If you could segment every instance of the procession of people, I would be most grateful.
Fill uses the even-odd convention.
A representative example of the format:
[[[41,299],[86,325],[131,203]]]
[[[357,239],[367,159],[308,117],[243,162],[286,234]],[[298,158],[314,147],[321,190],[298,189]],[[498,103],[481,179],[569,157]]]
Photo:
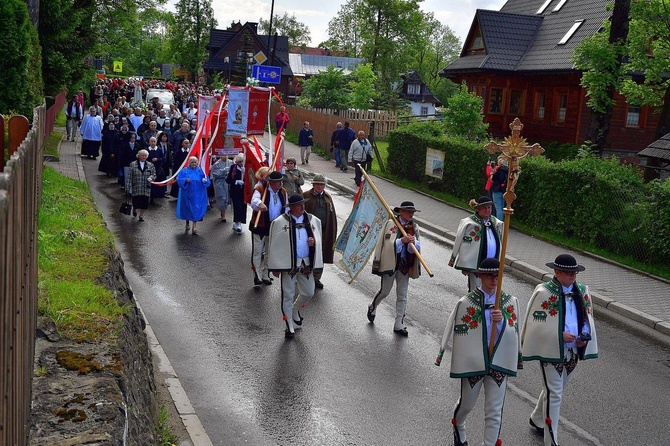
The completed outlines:
[[[312,188],[303,192],[305,177],[292,156],[278,163],[268,163],[254,172],[247,169],[245,151],[233,156],[220,155],[207,160],[212,172],[206,175],[199,157],[189,155],[195,134],[188,120],[195,111],[191,100],[180,118],[166,132],[167,118],[156,121],[154,116],[113,116],[106,124],[98,115],[98,108],[92,107],[84,118],[75,98],[67,104],[68,139],[81,119],[82,155],[96,159],[102,147],[101,172],[117,177],[132,201],[133,216],[144,222],[145,212],[158,198],[177,197],[175,219],[185,221],[184,232],[198,235],[197,226],[211,206],[206,190],[211,183],[222,224],[231,217],[225,211],[232,204],[232,230],[239,235],[246,224],[251,234],[251,286],[259,290],[279,282],[281,315],[285,340],[291,340],[304,325],[309,302],[323,286],[324,265],[333,264],[338,235],[337,216],[332,196],[327,192],[328,178],[318,172],[311,180]],[[598,358],[597,336],[589,287],[576,281],[578,273],[586,269],[572,256],[564,253],[546,264],[555,273],[552,279],[536,287],[522,316],[518,298],[501,291],[510,206],[502,201],[509,169],[503,154],[498,159],[499,169],[490,175],[496,185],[493,196],[482,196],[470,202],[475,212],[459,221],[451,254],[444,253],[445,260],[469,279],[466,291],[445,316],[446,324],[436,363],[440,364],[450,345],[449,376],[459,380],[460,393],[452,412],[444,418],[450,420],[454,446],[468,446],[466,423],[483,388],[485,396],[483,446],[500,446],[504,403],[508,380],[516,377],[524,362],[538,361],[542,379],[535,407],[529,415],[529,426],[541,436],[545,446],[558,446],[559,417],[564,391],[579,361]],[[421,229],[414,215],[420,212],[412,201],[405,200],[392,207],[386,205],[386,213],[373,242],[371,274],[379,277],[379,288],[366,306],[367,322],[383,326],[376,309],[396,286],[395,313],[391,331],[399,338],[410,337],[406,317],[410,295],[409,279],[418,279],[424,272],[432,277],[421,256]],[[366,172],[373,158],[372,145],[363,130],[354,135],[347,122],[339,124],[330,141],[340,170],[354,162],[356,185],[362,188],[371,181]],[[301,164],[309,164],[313,131],[305,120],[300,143]],[[283,106],[274,123],[282,131],[290,120]],[[154,185],[172,174],[176,177],[169,195],[165,184]],[[138,131],[128,132],[138,122]]]

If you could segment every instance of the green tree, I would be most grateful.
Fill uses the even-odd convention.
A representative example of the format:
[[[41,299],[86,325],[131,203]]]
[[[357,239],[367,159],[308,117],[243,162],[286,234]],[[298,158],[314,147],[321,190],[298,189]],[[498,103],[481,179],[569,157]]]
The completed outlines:
[[[451,81],[439,75],[439,71],[459,56],[462,44],[451,28],[443,24],[434,18],[433,13],[424,13],[424,20],[425,26],[420,30],[416,47],[412,52],[414,56],[412,67],[427,85],[430,90],[442,104],[447,104],[447,99],[457,91],[458,86]]]
[[[349,103],[348,78],[341,69],[337,69],[331,65],[325,71],[311,77],[304,81],[303,86],[303,90],[297,101],[297,105],[302,107],[327,108],[349,108]]]
[[[352,108],[365,110],[370,108],[379,95],[375,87],[376,77],[370,64],[359,64],[351,75],[349,84],[350,96],[350,100],[348,106]]]
[[[465,83],[463,83],[455,94],[448,99],[443,121],[444,128],[447,133],[454,136],[462,136],[468,139],[479,141],[485,139],[488,128],[488,124],[483,122],[482,107],[482,99],[477,95],[469,92]]]
[[[41,57],[37,33],[30,20],[26,3],[21,0],[7,0],[0,3],[0,14],[4,19],[5,23],[0,32],[0,57],[3,62],[3,68],[0,72],[0,112],[5,113],[12,111],[31,117],[33,108],[42,102]]]
[[[272,30],[269,29],[269,20],[259,19],[259,30],[261,34],[287,36],[289,47],[300,46],[304,47],[308,46],[311,41],[309,26],[297,20],[294,14],[290,16],[286,13],[282,16],[274,15],[272,25]]]
[[[179,0],[176,4],[175,22],[168,31],[171,50],[177,62],[192,74],[192,79],[195,80],[195,76],[207,57],[205,46],[209,43],[210,30],[218,25],[214,17],[212,6],[212,0]]]
[[[621,80],[624,51],[629,28],[628,23],[630,8],[630,0],[616,0],[611,19],[604,24],[605,30],[591,39],[585,39],[575,52],[574,56],[576,67],[587,70],[583,73],[581,84],[587,88],[587,93],[589,97],[588,104],[592,110],[586,137],[592,143],[594,148],[598,153],[602,153],[610,127],[610,121],[613,111],[615,93],[617,85]]]
[[[347,57],[361,57],[363,42],[363,21],[357,19],[361,11],[362,0],[350,0],[341,6],[340,10],[336,16],[328,22],[328,31],[329,39],[319,44],[319,47],[338,52]]]
[[[670,6],[666,0],[651,0],[646,2],[636,1],[631,4],[631,18],[628,42],[627,62],[623,64],[622,68],[626,74],[621,87],[621,93],[627,96],[629,102],[638,105],[662,106],[661,115],[655,133],[657,139],[670,132],[670,78],[668,74],[670,70]],[[634,73],[644,73],[644,79],[641,83],[634,80]]]
[[[96,13],[96,2],[92,0],[77,2],[69,0],[42,0],[40,4],[39,31],[40,43],[42,47],[42,62],[45,94],[55,95],[65,88],[71,87],[80,81],[90,68],[83,61],[89,56],[97,41],[98,31],[92,26],[93,18]]]

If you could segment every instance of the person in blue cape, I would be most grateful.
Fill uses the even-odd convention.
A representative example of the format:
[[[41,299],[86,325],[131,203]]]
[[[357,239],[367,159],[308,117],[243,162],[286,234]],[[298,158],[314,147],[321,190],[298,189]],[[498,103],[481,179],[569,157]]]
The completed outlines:
[[[197,235],[196,223],[202,220],[207,209],[208,203],[207,192],[207,188],[210,184],[210,180],[199,166],[197,157],[189,157],[189,163],[188,168],[181,170],[177,177],[177,183],[180,189],[176,210],[176,215],[178,219],[186,221],[185,228],[185,232],[191,231],[193,235]],[[192,230],[190,227],[190,222],[192,222]]]

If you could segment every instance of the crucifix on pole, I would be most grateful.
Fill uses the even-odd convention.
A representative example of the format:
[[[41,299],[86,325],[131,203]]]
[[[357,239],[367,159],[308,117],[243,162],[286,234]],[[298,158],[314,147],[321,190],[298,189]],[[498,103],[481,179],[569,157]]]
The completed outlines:
[[[544,149],[538,144],[528,145],[527,140],[519,135],[524,126],[517,116],[510,125],[511,132],[511,136],[504,138],[503,144],[499,144],[493,141],[489,142],[485,147],[491,154],[501,152],[503,157],[507,160],[509,169],[508,174],[506,191],[503,197],[505,201],[506,205],[502,211],[505,216],[501,250],[500,251],[500,257],[499,278],[496,291],[495,309],[498,310],[500,305],[502,282],[504,272],[507,241],[511,216],[514,211],[512,207],[512,203],[516,198],[515,187],[521,170],[519,164],[520,160],[529,155],[537,156],[543,153]],[[489,354],[492,353],[495,342],[497,325],[494,324],[492,328],[492,335],[490,339],[489,350]]]

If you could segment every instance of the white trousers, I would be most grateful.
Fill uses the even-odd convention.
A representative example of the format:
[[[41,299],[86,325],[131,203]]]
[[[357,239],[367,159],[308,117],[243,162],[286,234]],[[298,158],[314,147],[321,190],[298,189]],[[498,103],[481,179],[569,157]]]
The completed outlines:
[[[409,275],[402,274],[400,271],[396,271],[394,274],[381,276],[381,288],[373,300],[373,304],[376,309],[383,299],[388,296],[395,280],[396,286],[396,316],[394,326],[394,330],[399,330],[404,328],[403,321],[405,313],[407,302],[408,285],[409,281]]]
[[[538,399],[536,406],[532,413],[530,418],[536,426],[544,428],[544,446],[555,446],[559,444],[557,439],[559,418],[563,392],[567,385],[571,377],[572,373],[568,374],[566,366],[560,375],[554,365],[540,362],[540,365],[542,373],[543,387]],[[548,416],[551,420],[551,425],[549,429],[545,421]]]
[[[507,381],[507,376],[499,386],[491,376],[486,375],[483,379],[479,380],[475,386],[471,387],[468,379],[465,378],[461,379],[461,394],[454,410],[454,417],[461,442],[466,442],[466,419],[476,404],[482,386],[484,387],[485,401],[485,413],[484,436],[483,446],[494,446],[499,437],[501,427],[503,407]]]
[[[305,161],[308,161],[311,153],[312,146],[300,146],[300,149],[301,163],[305,164]]]
[[[300,320],[299,311],[306,306],[307,302],[313,297],[315,289],[314,277],[312,273],[307,277],[301,273],[296,274],[292,279],[287,272],[281,272],[282,303],[282,312],[283,318],[286,323],[286,328],[291,332],[296,331],[292,320]]]
[[[265,244],[267,237],[256,234],[252,234],[252,266],[259,279],[265,279],[270,278],[267,268],[267,257],[265,254]]]

